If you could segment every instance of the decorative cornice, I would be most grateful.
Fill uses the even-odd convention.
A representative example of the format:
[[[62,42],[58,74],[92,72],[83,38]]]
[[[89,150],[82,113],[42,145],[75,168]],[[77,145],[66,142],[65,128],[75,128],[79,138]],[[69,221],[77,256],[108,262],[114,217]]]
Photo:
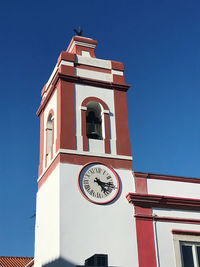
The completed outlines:
[[[86,84],[92,86],[110,89],[118,90],[123,91],[127,91],[130,87],[130,85],[126,84],[118,84],[110,82],[108,82],[92,79],[80,77],[78,76],[74,76],[63,74],[59,72],[57,72],[54,77],[48,93],[46,97],[40,106],[36,113],[37,115],[38,116],[39,116],[42,110],[48,101],[55,88],[55,86],[59,79],[69,82],[73,83],[82,84]]]
[[[126,197],[129,202],[135,206],[137,206],[147,208],[157,207],[162,208],[182,209],[183,210],[196,210],[200,211],[200,199],[182,198],[178,197],[174,197],[158,195],[140,194],[133,193],[129,193]]]

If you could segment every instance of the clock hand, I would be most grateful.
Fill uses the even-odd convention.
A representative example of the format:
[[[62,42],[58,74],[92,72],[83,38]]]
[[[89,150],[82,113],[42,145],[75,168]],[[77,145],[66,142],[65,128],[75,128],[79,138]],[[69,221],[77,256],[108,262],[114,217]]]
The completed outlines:
[[[107,182],[109,183],[104,183],[105,186],[113,189],[117,189],[115,185],[111,182]]]
[[[112,182],[107,182],[109,183],[102,182],[99,178],[95,178],[94,181],[95,182],[100,186],[101,186],[101,191],[105,192],[104,193],[104,194],[112,192],[109,190],[111,189],[117,189],[113,184]]]
[[[95,178],[94,181],[95,182],[100,186],[101,186],[101,191],[103,191],[105,193],[109,190],[105,188],[106,184],[107,183],[102,182],[99,178]]]

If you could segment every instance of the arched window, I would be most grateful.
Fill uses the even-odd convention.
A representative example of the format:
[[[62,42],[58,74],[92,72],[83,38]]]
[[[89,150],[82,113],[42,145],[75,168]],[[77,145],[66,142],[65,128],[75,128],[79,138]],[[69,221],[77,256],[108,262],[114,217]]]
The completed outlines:
[[[47,139],[46,142],[47,146],[46,150],[47,156],[51,151],[51,149],[53,141],[52,138],[53,140],[53,132],[52,134],[53,126],[53,120],[52,122],[53,117],[51,113],[48,118],[46,132],[47,130],[46,135]]]
[[[102,139],[102,124],[101,111],[101,107],[99,103],[94,101],[91,101],[87,103],[86,108],[87,106],[86,117],[86,134],[89,139]]]

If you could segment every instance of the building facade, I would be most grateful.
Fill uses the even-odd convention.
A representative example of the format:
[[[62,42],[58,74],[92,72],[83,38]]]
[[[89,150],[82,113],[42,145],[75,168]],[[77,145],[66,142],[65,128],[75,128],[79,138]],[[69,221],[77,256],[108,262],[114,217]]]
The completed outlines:
[[[79,36],[74,36],[66,51],[61,52],[55,67],[41,94],[42,99],[37,114],[40,118],[40,156],[38,186],[36,209],[35,244],[35,253],[34,266],[83,266],[85,261],[85,266],[91,266],[156,267],[197,267],[200,259],[200,196],[200,183],[198,179],[165,176],[142,173],[133,173],[132,168],[132,160],[128,129],[126,94],[130,86],[125,83],[123,63],[114,61],[98,59],[95,55],[96,40]]]

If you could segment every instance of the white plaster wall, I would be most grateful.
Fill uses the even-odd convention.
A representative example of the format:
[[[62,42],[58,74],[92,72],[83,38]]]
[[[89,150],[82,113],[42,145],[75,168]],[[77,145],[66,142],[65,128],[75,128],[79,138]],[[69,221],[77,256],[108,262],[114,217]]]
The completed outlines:
[[[75,75],[82,77],[93,79],[109,82],[112,82],[113,80],[113,76],[111,74],[97,71],[87,70],[88,69],[75,68]]]
[[[155,245],[157,257],[157,266],[160,267],[176,267],[175,260],[175,256],[173,240],[173,235],[171,231],[173,229],[183,230],[190,231],[200,231],[200,225],[190,224],[177,223],[165,222],[154,222],[154,231]],[[185,214],[186,217],[189,217],[191,215],[189,211],[188,216]],[[199,213],[199,217],[200,219],[200,215]],[[154,209],[153,212],[154,214]]]
[[[78,150],[82,151],[83,149],[82,145],[81,126],[81,105],[84,99],[88,97],[95,97],[99,98],[104,101],[107,105],[109,109],[110,115],[110,123],[111,143],[110,141],[111,149],[111,154],[116,155],[116,130],[114,112],[114,97],[113,90],[102,88],[84,85],[79,84],[75,84],[75,107],[76,119],[75,117],[76,125],[76,130],[77,146],[77,150]]]
[[[111,69],[111,61],[107,60],[100,59],[88,57],[76,55],[76,63],[77,63],[90,66],[102,68],[109,69]]]
[[[161,217],[166,217],[179,218],[196,219],[200,219],[200,212],[196,211],[187,211],[171,209],[154,208],[153,209],[153,215]]]
[[[152,179],[147,179],[147,189],[149,194],[153,194],[162,195],[179,197],[188,198],[195,198],[200,199],[200,184],[194,183],[189,183],[173,181],[168,181]]]
[[[88,150],[91,152],[95,153],[99,153],[104,154],[105,152],[104,145],[104,141],[102,140],[89,139],[88,142]]]
[[[35,261],[34,266],[39,267],[53,260],[59,256],[60,245],[59,242],[60,226],[59,195],[59,166],[57,166],[45,182],[41,187],[37,194],[36,211],[35,239]]]
[[[97,205],[90,202],[81,195],[78,189],[78,174],[82,167],[79,165],[61,164],[60,183],[61,218],[60,225],[60,231],[61,240],[60,244],[61,252],[61,256],[65,259],[76,264],[84,265],[84,260],[96,253],[103,253],[108,254],[109,260],[109,266],[115,266],[132,267],[134,262],[134,267],[138,266],[137,246],[135,229],[135,225],[133,213],[133,206],[129,204],[126,198],[126,194],[135,190],[133,179],[132,172],[127,170],[115,170],[119,176],[122,182],[122,192],[118,199],[113,203],[109,205]]]
[[[53,155],[55,154],[56,148],[57,129],[57,90],[55,90],[52,97],[48,103],[44,111],[44,147],[43,152],[44,150],[43,161],[43,169],[45,169],[45,165],[46,147],[46,125],[49,113],[49,112],[52,108],[54,112],[54,138],[53,151]],[[51,161],[51,157],[50,154],[52,153],[49,153],[49,155],[47,159],[47,167]]]

